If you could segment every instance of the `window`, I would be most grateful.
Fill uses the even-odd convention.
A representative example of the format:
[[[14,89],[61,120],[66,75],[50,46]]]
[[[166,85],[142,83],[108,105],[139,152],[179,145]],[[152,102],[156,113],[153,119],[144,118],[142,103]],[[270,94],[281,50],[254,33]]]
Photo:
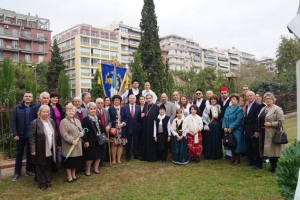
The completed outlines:
[[[118,58],[118,53],[116,52],[110,52],[110,58],[113,59]]]
[[[42,52],[44,51],[44,48],[43,44],[39,44],[39,51]]]
[[[10,19],[11,18],[5,17],[5,21],[3,22],[8,23],[10,24],[11,22],[10,23]]]
[[[90,48],[88,48],[80,47],[80,51],[81,55],[85,55],[90,56]]]
[[[104,58],[109,58],[109,51],[101,50],[101,57]]]
[[[108,39],[109,38],[109,34],[108,31],[103,31],[102,29],[101,34],[101,38],[105,38]]]
[[[18,33],[17,29],[12,29],[12,36],[17,36],[18,34]]]
[[[110,42],[110,49],[117,50],[118,50],[118,43]]]
[[[44,56],[43,55],[39,55],[38,59],[38,63],[40,63],[44,61]]]
[[[122,45],[121,48],[122,51],[127,51],[126,48],[126,46]]]
[[[17,48],[18,46],[18,42],[16,41],[12,41],[12,48]]]
[[[29,31],[23,31],[23,36],[26,37],[31,37],[31,35]]]
[[[66,72],[66,74],[70,79],[71,77],[75,77],[75,69],[68,70]],[[75,80],[74,80],[75,81]],[[75,82],[74,83],[75,83]]]
[[[34,28],[35,28],[35,23],[33,22],[29,22],[29,27]]]
[[[117,39],[117,34],[113,33],[115,32],[110,32],[110,39],[113,40],[117,40],[118,38]]]
[[[37,37],[38,39],[43,38],[44,38],[44,34],[42,33],[37,33]]]
[[[4,40],[2,39],[0,39],[0,47],[3,46],[4,46]]]
[[[30,50],[31,49],[31,45],[28,41],[26,44],[26,50]]]
[[[107,48],[108,50],[109,46],[109,42],[107,41],[101,41],[101,47],[103,48]]]
[[[90,76],[90,69],[85,68],[81,68],[80,73],[81,71],[81,76]]]
[[[0,27],[0,34],[4,34],[4,27]]]
[[[17,62],[18,60],[18,53],[12,53],[12,60]]]
[[[75,97],[76,94],[76,90],[75,89],[71,89],[71,97]],[[71,84],[71,83],[70,83]],[[75,85],[75,84],[74,85]],[[75,86],[74,86],[75,87]]]
[[[90,59],[89,58],[81,57],[81,65],[85,66],[89,66],[90,64]]]
[[[128,33],[128,29],[123,27],[120,27],[120,31],[123,32]]]
[[[75,39],[74,38],[70,40],[70,43],[71,47],[75,46]]]
[[[93,30],[92,28],[91,33],[91,35],[97,37],[99,37],[99,31],[97,30]]]
[[[91,59],[91,66],[98,66],[98,64],[100,61],[100,59],[93,59],[95,58]]]
[[[85,45],[89,46],[90,44],[90,38],[82,37],[81,38],[81,44],[84,45]]]
[[[28,64],[29,63],[31,62],[30,55],[29,54],[25,54],[25,60]]]
[[[71,49],[70,51],[71,57],[74,57],[75,55],[75,49]]]
[[[99,39],[95,39],[91,38],[91,46],[99,47],[100,45],[100,40]]]
[[[79,79],[81,80],[81,86],[84,87],[91,87],[91,85],[92,79],[84,78]]]
[[[91,55],[93,56],[100,57],[101,51],[102,50],[96,49],[91,49]]]
[[[69,82],[71,87],[72,88],[76,86],[75,81],[75,79],[71,79]]]
[[[17,21],[17,25],[22,26],[22,20],[18,19]]]

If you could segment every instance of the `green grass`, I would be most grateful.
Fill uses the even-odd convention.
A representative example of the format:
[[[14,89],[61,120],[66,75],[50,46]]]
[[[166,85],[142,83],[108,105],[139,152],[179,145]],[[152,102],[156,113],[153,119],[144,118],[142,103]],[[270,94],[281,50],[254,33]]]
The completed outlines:
[[[19,182],[11,182],[11,179],[6,179],[0,182],[0,199],[104,199],[183,199],[187,200],[194,199],[254,199],[275,200],[282,199],[278,190],[274,175],[268,172],[269,164],[264,164],[263,169],[258,171],[254,171],[249,167],[245,167],[246,158],[242,156],[242,163],[236,167],[224,160],[208,160],[202,159],[199,164],[191,163],[185,166],[180,166],[172,164],[170,160],[165,164],[141,162],[133,159],[128,162],[124,160],[122,164],[106,167],[100,169],[101,175],[94,174],[90,177],[86,177],[83,173],[78,173],[78,181],[72,185],[66,182],[67,178],[64,170],[54,175],[52,183],[53,187],[45,191],[38,190],[37,183],[33,181],[32,177],[20,177]],[[286,119],[284,126],[290,141],[296,138],[296,117]]]

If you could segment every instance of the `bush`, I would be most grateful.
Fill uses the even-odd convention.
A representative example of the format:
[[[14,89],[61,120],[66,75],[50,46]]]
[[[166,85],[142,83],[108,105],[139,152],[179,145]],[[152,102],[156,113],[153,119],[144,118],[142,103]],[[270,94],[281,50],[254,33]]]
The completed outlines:
[[[300,141],[299,141],[292,144],[286,149],[283,152],[278,162],[276,181],[277,181],[281,195],[286,199],[294,199],[294,196],[297,185],[298,177],[300,162]]]

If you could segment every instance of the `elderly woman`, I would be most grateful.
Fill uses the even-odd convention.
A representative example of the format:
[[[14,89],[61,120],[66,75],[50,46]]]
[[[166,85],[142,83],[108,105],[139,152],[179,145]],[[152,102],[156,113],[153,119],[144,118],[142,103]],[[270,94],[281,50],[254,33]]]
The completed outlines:
[[[153,98],[153,103],[156,104],[157,100],[157,96],[151,89],[150,90],[151,86],[149,82],[145,82],[144,87],[145,88],[142,92],[142,96],[146,97],[147,94],[151,94]]]
[[[276,173],[277,161],[285,147],[285,145],[283,144],[276,144],[272,142],[272,138],[278,125],[278,121],[284,122],[284,118],[283,109],[276,105],[275,104],[276,99],[273,93],[268,92],[264,94],[264,100],[266,104],[266,106],[262,108],[258,116],[259,126],[259,134],[260,152],[260,156],[265,156],[270,157],[270,161],[271,167],[269,168],[269,172]]]
[[[245,150],[245,143],[243,131],[243,116],[244,116],[242,108],[238,105],[239,98],[239,94],[233,93],[229,98],[231,105],[226,108],[222,122],[222,127],[225,133],[233,134],[236,139],[237,143],[235,147],[232,147],[224,146],[225,150],[231,150],[232,152],[232,158],[231,162],[235,164],[235,165],[240,164],[240,156]]]
[[[76,108],[71,103],[70,105],[66,105],[65,109],[66,111],[66,118],[64,118],[61,122],[60,129],[62,140],[62,157],[66,157],[68,152],[70,148],[74,145],[74,149],[68,157],[64,162],[64,166],[66,169],[67,174],[68,178],[67,182],[72,183],[77,180],[76,175],[76,168],[80,168],[81,166],[82,147],[82,143],[80,139],[84,134],[80,131],[82,130],[81,123],[78,119],[74,118]]]
[[[97,135],[106,131],[103,127],[99,116],[96,115],[96,105],[94,102],[90,102],[87,104],[88,112],[88,116],[83,119],[82,123],[82,127],[88,129],[88,132],[85,133],[84,142],[84,147],[86,148],[85,152],[86,164],[86,169],[85,173],[86,177],[91,175],[90,169],[93,162],[94,162],[94,164],[93,173],[98,174],[100,173],[99,170],[100,159],[103,153],[103,145],[99,146],[97,142]]]
[[[111,106],[111,99],[110,98],[106,96],[105,98],[104,96],[104,109],[108,110]]]
[[[203,139],[204,157],[207,159],[219,159],[223,157],[221,136],[220,132],[221,127],[221,123],[219,118],[221,113],[221,109],[219,104],[218,106],[219,97],[215,94],[214,94],[210,97],[209,101],[210,105],[206,106],[206,107],[203,113],[203,122],[204,124]]]
[[[30,145],[32,158],[32,162],[36,167],[37,180],[39,185],[40,190],[45,190],[49,187],[52,187],[51,182],[51,161],[56,162],[56,155],[57,133],[54,121],[49,118],[50,114],[50,109],[48,105],[41,105],[38,111],[38,118],[32,121],[30,125]]]
[[[110,141],[112,145],[111,147],[111,151],[112,163],[116,165],[116,159],[118,163],[121,163],[121,158],[123,147],[127,142],[126,133],[126,127],[125,127],[128,120],[126,116],[126,112],[125,108],[120,106],[122,98],[118,95],[114,95],[112,98],[113,106],[108,109],[109,113],[112,124],[112,128],[116,128],[118,130],[117,131],[116,135],[112,136],[111,135]]]

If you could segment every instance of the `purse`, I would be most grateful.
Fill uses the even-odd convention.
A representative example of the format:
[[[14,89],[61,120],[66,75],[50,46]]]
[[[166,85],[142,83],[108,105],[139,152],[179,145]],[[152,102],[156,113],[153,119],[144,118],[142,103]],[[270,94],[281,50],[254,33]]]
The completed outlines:
[[[109,130],[109,134],[112,136],[115,136],[117,132],[117,129],[116,128],[112,128]]]
[[[287,134],[284,132],[282,124],[282,121],[279,120],[278,123],[278,128],[276,130],[272,139],[273,143],[278,144],[287,144],[288,142],[287,138]]]
[[[105,133],[99,133],[101,134],[97,134],[97,142],[98,146],[102,146],[104,144],[108,143],[108,140]]]
[[[229,133],[225,133],[225,136],[223,138],[223,145],[226,146],[231,147],[235,147],[236,145],[236,139],[232,133],[231,134]]]

